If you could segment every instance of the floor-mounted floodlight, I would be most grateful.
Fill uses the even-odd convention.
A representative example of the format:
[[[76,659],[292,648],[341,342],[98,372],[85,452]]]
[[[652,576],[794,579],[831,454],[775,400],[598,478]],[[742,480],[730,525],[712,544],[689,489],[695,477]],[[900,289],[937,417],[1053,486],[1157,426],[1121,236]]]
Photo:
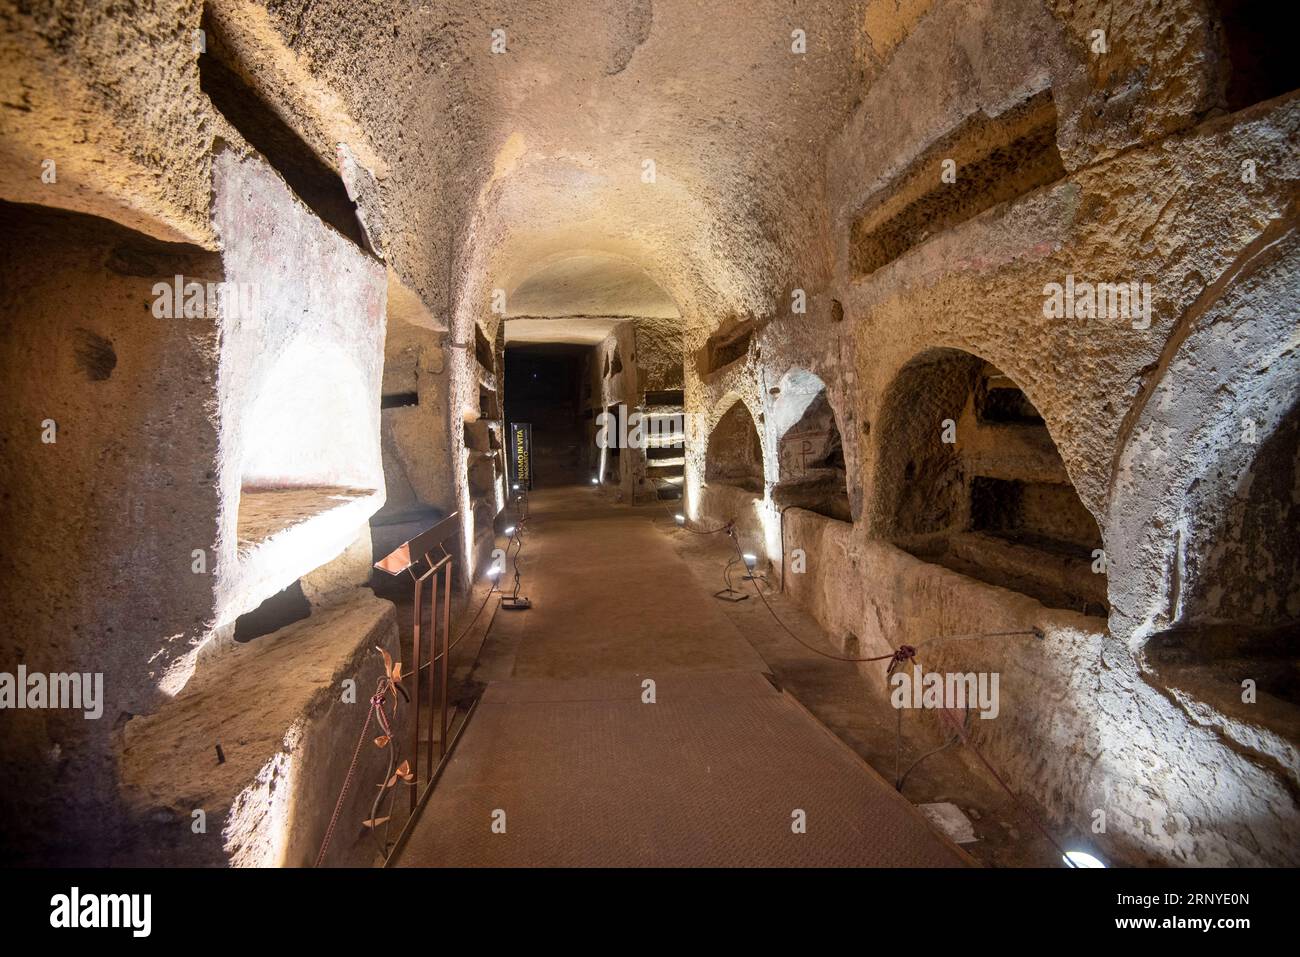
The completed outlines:
[[[684,525],[685,520],[685,516],[681,513],[675,514],[675,520],[678,525]]]
[[[1104,869],[1106,866],[1102,861],[1090,854],[1080,851],[1067,851],[1062,859],[1072,868],[1100,868]]]
[[[511,488],[515,491],[519,491],[520,489],[520,485],[516,483]]]
[[[591,483],[594,485],[599,484],[599,480],[596,476],[591,479]]]
[[[744,553],[743,558],[745,565],[751,571],[753,571],[757,563],[757,555],[750,553]]]
[[[515,526],[512,525],[504,529],[504,535],[510,536],[514,534],[515,530]]]

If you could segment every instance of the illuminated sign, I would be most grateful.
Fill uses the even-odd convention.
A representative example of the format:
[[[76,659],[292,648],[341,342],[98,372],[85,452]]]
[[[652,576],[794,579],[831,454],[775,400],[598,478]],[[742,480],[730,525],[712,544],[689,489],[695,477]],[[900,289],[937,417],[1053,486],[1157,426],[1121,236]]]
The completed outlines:
[[[531,454],[531,423],[512,423],[510,425],[510,480],[512,492],[517,485],[521,492],[532,488]]]

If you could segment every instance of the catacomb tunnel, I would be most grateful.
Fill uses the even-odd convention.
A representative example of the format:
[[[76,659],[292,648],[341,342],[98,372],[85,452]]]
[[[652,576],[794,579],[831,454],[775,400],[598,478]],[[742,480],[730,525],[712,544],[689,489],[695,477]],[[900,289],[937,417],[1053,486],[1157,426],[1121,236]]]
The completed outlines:
[[[988,0],[390,2],[167,0],[133,4],[0,1],[0,372],[5,396],[0,451],[0,857],[7,865],[140,866],[1293,866],[1300,863],[1300,401],[1299,72],[1268,3]]]

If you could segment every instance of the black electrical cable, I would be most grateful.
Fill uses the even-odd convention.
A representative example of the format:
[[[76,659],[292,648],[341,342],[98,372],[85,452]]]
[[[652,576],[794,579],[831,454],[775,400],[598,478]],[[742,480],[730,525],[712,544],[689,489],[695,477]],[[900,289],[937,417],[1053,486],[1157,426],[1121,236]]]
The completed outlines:
[[[1035,827],[1061,855],[1070,867],[1077,867],[1047,829],[1011,789],[965,733],[964,727],[958,727],[954,738],[967,744],[984,766]],[[888,660],[900,661],[899,654],[905,650],[905,645],[893,654],[873,657],[849,657],[830,654],[806,642],[788,627],[775,612],[757,584],[755,576],[749,576],[755,591],[772,618],[790,637],[809,650],[829,659],[856,663]],[[954,640],[964,639],[1032,635],[1042,640],[1044,633],[1035,627],[1030,629],[938,636],[927,639],[910,648],[907,658],[912,658],[918,648],[924,645],[934,645]],[[954,741],[948,741],[942,746],[924,754],[914,762],[900,778],[898,784],[899,789],[906,777],[921,761],[951,745]],[[734,529],[734,521],[724,526],[736,548],[740,561],[744,562],[744,556]],[[901,709],[896,747],[896,760],[901,757]],[[727,565],[728,569],[737,560],[733,559]],[[969,717],[969,708],[967,707],[967,724]]]
[[[689,524],[689,520],[684,517],[681,523],[677,523],[677,513],[670,512],[664,504],[661,498],[658,503],[673,520],[674,524],[693,534],[700,535],[712,535],[727,531],[732,527],[732,523],[728,523],[715,529],[701,530],[691,528]],[[664,482],[668,487],[672,487],[662,479],[652,476],[651,481],[657,483]]]
[[[806,642],[784,623],[771,607],[756,580],[752,576],[750,579],[753,584],[754,590],[771,616],[789,636],[809,650],[824,657],[834,660],[859,663],[883,660],[893,656],[873,657],[847,657],[826,652]],[[734,533],[734,524],[729,523],[726,527],[735,546],[740,560],[744,561],[743,554],[737,537]]]
[[[494,580],[474,615],[457,636],[447,647],[446,651],[447,655],[454,649],[469,632],[487,605],[491,597],[498,589],[498,581]],[[518,556],[522,549],[522,531],[527,519],[520,519],[516,525],[516,531],[507,547],[507,553],[510,546],[517,544],[514,563],[515,569],[515,595],[517,596],[520,578],[517,565]],[[429,667],[435,662],[441,659],[444,652],[440,652],[419,667],[422,670]]]
[[[729,575],[731,567],[736,564],[737,559],[732,559],[724,566],[723,573],[725,589],[728,593],[737,591],[732,586]]]

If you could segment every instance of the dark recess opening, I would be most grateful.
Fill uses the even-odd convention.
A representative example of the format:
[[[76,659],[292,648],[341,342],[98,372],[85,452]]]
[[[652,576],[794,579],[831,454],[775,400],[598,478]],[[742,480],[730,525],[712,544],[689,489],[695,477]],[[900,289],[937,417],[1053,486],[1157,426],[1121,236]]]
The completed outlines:
[[[475,333],[475,352],[476,360],[483,369],[489,372],[493,371],[494,367],[492,346],[479,325],[475,323],[474,329]]]
[[[535,486],[542,487],[589,483],[598,466],[593,460],[595,423],[583,401],[583,380],[590,376],[593,347],[575,344],[544,343],[510,346],[505,350],[505,410],[507,421],[532,423],[532,461]]]
[[[851,251],[855,272],[870,274],[934,235],[954,227],[995,206],[1062,178],[1065,172],[1057,146],[1056,111],[1049,92],[1043,92],[994,118],[978,113],[925,153],[881,200],[870,207],[852,227]],[[957,156],[954,181],[944,183],[937,175],[943,161]]]
[[[1218,0],[1217,6],[1222,28],[1223,42],[1228,61],[1225,93],[1229,110],[1235,112],[1254,104],[1300,88],[1300,61],[1294,54],[1294,30],[1284,28],[1279,21],[1279,6],[1269,0]]]
[[[309,616],[311,612],[311,607],[303,592],[300,580],[292,584],[264,601],[261,605],[236,619],[234,639],[238,642],[246,642],[270,633]]]
[[[706,376],[742,358],[748,353],[755,329],[754,324],[747,320],[737,323],[727,324],[712,335],[697,354],[697,368],[701,376]]]
[[[938,563],[975,579],[1024,593],[1051,607],[1104,615],[1109,609],[1104,563],[1096,565],[1102,541],[1099,527],[1072,484],[1046,425],[1030,400],[1011,378],[980,358],[957,350],[939,348],[917,357],[901,370],[879,418],[883,465],[877,481],[878,494],[893,514],[883,526],[896,545],[924,560]],[[957,422],[957,443],[945,443],[935,424],[949,417]]]
[[[606,431],[606,453],[604,459],[604,471],[600,477],[602,482],[617,484],[621,483],[621,453],[622,445],[620,431],[616,424],[620,421],[619,417],[620,413],[619,405],[610,405],[605,410],[608,417],[605,422],[612,423]]]
[[[1018,481],[977,476],[972,480],[970,492],[971,528],[976,531],[1001,532],[1013,531],[1022,528],[1021,507],[1023,495],[1023,484]]]
[[[199,56],[200,87],[217,109],[284,179],[288,186],[314,213],[361,249],[370,251],[364,232],[356,215],[356,208],[338,174],[317,155],[244,80],[233,54],[225,43],[209,11],[205,10],[202,22],[207,49]]]
[[[1037,410],[1022,391],[1004,377],[995,377],[991,379],[982,379],[976,393],[976,410],[979,420],[983,422],[1036,425],[1045,424]]]
[[[644,401],[646,406],[682,406],[684,401],[684,392],[680,389],[649,391],[644,393]]]
[[[419,402],[418,392],[405,392],[381,396],[381,409],[385,409],[409,406],[417,406]]]

